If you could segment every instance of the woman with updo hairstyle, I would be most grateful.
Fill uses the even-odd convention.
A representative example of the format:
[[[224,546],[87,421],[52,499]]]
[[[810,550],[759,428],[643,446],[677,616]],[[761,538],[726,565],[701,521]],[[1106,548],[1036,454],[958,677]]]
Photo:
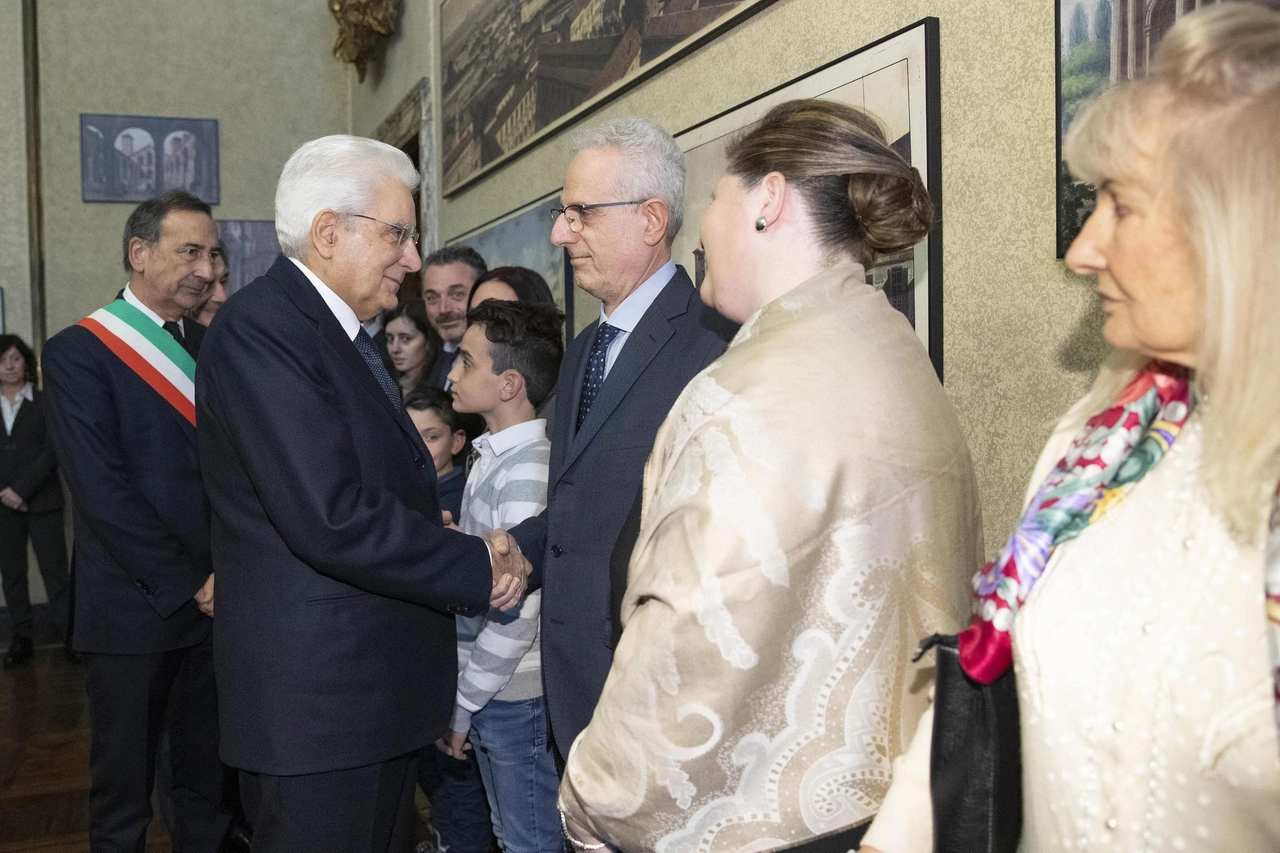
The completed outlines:
[[[1063,148],[1073,174],[1097,187],[1097,205],[1065,257],[1073,272],[1095,277],[1111,352],[1089,393],[1059,421],[1032,475],[1023,514],[1002,552],[973,578],[973,623],[958,639],[959,665],[975,683],[990,683],[1012,671],[1016,685],[1021,772],[1020,851],[1167,850],[1232,853],[1280,850],[1280,761],[1271,655],[1280,625],[1280,513],[1271,514],[1280,475],[1280,14],[1252,3],[1221,3],[1181,17],[1159,44],[1147,78],[1112,88],[1075,120]],[[930,787],[931,754],[968,752],[947,731],[957,714],[942,715],[925,717],[866,842],[884,853],[958,849],[965,815],[952,813],[945,784]],[[945,746],[931,749],[938,731]]]
[[[418,299],[413,299],[396,308],[387,315],[384,326],[386,334],[388,356],[403,397],[420,388],[428,387],[433,373],[433,368],[443,349],[443,342],[439,334],[428,320],[424,303]]]
[[[980,515],[974,474],[958,419],[910,322],[867,280],[866,269],[880,254],[906,249],[929,232],[933,208],[918,173],[890,148],[875,120],[855,108],[821,99],[780,104],[728,149],[728,165],[700,227],[707,266],[701,297],[741,327],[725,354],[689,383],[659,431],[645,474],[641,522],[622,606],[623,630],[600,702],[568,756],[559,802],[574,846],[606,842],[621,850],[845,851],[856,848],[889,783],[890,763],[904,749],[927,702],[928,678],[919,678],[909,660],[921,635],[959,628],[967,611],[967,578],[981,559]]]

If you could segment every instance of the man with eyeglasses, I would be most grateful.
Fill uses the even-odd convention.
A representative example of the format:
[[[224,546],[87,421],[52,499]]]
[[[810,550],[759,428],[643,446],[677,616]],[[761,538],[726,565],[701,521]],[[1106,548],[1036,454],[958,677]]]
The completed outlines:
[[[458,357],[458,348],[467,327],[466,314],[471,291],[476,281],[487,272],[486,262],[478,252],[468,246],[451,246],[438,249],[427,256],[423,263],[423,297],[429,322],[433,325],[444,341],[446,355],[437,360],[431,382],[444,390],[449,390],[448,376]]]
[[[276,229],[284,256],[224,305],[205,343],[195,385],[202,467],[213,515],[213,559],[217,574],[216,663],[225,761],[240,770],[242,799],[254,831],[254,851],[382,851],[405,848],[413,829],[414,755],[448,731],[456,688],[455,616],[514,606],[523,593],[529,566],[501,532],[492,543],[443,527],[431,454],[400,405],[400,394],[361,322],[394,305],[402,278],[420,268],[412,193],[419,175],[404,153],[374,140],[342,135],[313,140],[297,150],[285,164],[276,192]]]
[[[686,271],[672,262],[671,247],[683,220],[685,157],[669,133],[633,116],[578,132],[550,238],[568,251],[576,285],[601,302],[600,316],[569,345],[559,376],[546,511],[512,530],[543,588],[541,635],[545,695],[555,748],[563,760],[576,736],[587,725],[604,685],[619,633],[618,611],[625,582],[625,563],[636,535],[618,542],[626,520],[637,508],[643,470],[659,426],[689,380],[724,352],[733,330],[726,320],[702,303]],[[610,558],[617,545],[623,570],[611,572]]]
[[[211,637],[214,581],[210,547],[210,514],[200,475],[191,381],[206,329],[185,315],[199,304],[214,280],[217,233],[209,205],[185,192],[174,191],[138,205],[126,222],[122,249],[129,282],[115,301],[49,339],[43,350],[47,419],[64,475],[73,496],[75,536],[74,646],[86,665],[91,727],[89,841],[92,850],[141,850],[152,815],[151,798],[157,750],[163,732],[169,736],[172,775],[166,792],[172,800],[174,849],[219,851],[231,817],[223,805],[225,769],[218,758],[219,734]]]

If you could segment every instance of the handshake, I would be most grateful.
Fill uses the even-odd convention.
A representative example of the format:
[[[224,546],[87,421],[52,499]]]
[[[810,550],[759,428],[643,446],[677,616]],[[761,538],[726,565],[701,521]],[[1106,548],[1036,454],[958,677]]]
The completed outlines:
[[[505,530],[495,529],[490,534],[488,541],[492,562],[493,584],[490,600],[490,606],[506,612],[522,601],[527,585],[527,580],[532,568],[530,564],[520,551],[516,542]]]

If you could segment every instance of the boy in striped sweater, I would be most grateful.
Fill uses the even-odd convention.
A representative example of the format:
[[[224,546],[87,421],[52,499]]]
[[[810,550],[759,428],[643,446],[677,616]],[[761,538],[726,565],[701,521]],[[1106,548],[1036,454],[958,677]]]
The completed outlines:
[[[562,847],[556,802],[558,779],[547,737],[538,637],[541,591],[534,591],[518,607],[504,613],[494,609],[479,617],[458,617],[459,680],[451,735],[440,747],[458,759],[474,744],[490,805],[495,834],[506,853],[560,853]],[[554,389],[563,352],[562,315],[551,306],[487,300],[468,312],[469,326],[459,346],[460,357],[449,375],[455,411],[482,415],[488,431],[472,442],[477,454],[463,493],[460,526],[465,533],[486,537],[495,528],[509,529],[546,506],[550,445],[544,420],[535,417],[535,410]]]

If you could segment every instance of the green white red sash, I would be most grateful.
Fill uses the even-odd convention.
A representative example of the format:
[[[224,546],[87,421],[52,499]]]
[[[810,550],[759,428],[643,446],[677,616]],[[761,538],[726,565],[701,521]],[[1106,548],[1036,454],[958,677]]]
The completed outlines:
[[[107,306],[96,311],[78,324],[92,332],[122,361],[195,427],[196,421],[194,395],[195,361],[176,339],[139,309],[122,299],[118,299]]]

